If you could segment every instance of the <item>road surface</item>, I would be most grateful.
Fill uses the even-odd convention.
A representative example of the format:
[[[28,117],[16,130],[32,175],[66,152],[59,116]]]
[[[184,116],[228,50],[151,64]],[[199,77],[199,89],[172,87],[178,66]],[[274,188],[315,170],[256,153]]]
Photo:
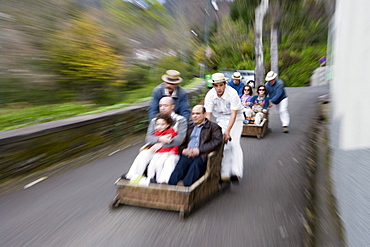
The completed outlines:
[[[127,148],[114,154],[61,174],[52,176],[33,186],[0,197],[0,246],[5,247],[28,246],[32,247],[69,246],[75,247],[94,246],[110,247],[121,246],[213,246],[297,247],[303,245],[304,229],[304,208],[306,204],[304,193],[306,182],[305,168],[307,153],[307,133],[317,111],[317,97],[328,93],[329,87],[286,88],[289,98],[289,110],[291,117],[290,134],[282,133],[280,121],[272,108],[269,127],[273,130],[261,139],[250,137],[242,137],[241,141],[244,154],[244,177],[239,186],[233,186],[201,207],[184,220],[180,220],[177,212],[151,209],[129,206],[124,206],[114,211],[110,211],[108,206],[115,195],[116,189],[113,183],[122,173],[126,172],[143,142]]]

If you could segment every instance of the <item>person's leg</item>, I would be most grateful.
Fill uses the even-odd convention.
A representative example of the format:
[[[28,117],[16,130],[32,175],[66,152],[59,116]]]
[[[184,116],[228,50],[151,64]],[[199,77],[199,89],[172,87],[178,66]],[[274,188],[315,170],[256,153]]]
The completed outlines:
[[[156,169],[156,177],[157,183],[161,183],[158,180],[159,177],[160,179],[163,169],[164,165],[166,161],[170,155],[170,153],[168,152],[164,153],[161,153],[161,155],[157,162]]]
[[[231,175],[232,157],[232,146],[231,142],[234,140],[230,141],[229,141],[224,145],[223,156],[221,164],[221,179],[226,180],[228,180],[229,179]]]
[[[168,156],[168,153],[155,153],[148,166],[147,177],[150,179],[154,179],[154,177],[159,177],[165,161]]]
[[[243,127],[243,123],[241,120],[237,119],[236,120],[233,127],[231,131],[231,135],[232,139],[230,142],[231,146],[231,155],[232,159],[231,164],[231,175],[234,175],[240,178],[244,177],[243,176],[243,153],[240,142],[241,135]]]
[[[206,169],[206,162],[205,164],[200,156],[198,156],[193,159],[193,160],[186,175],[183,180],[185,186],[190,186],[196,181],[205,173]]]
[[[171,154],[171,156],[170,154],[166,160],[165,160],[162,171],[159,177],[157,174],[157,182],[160,183],[168,183],[169,180],[171,175],[173,172],[180,158],[180,156],[179,155]]]
[[[131,179],[136,178],[142,175],[144,172],[146,168],[146,167],[152,158],[154,154],[149,150],[147,149],[145,149],[138,154],[125,177],[128,179]]]
[[[263,117],[263,113],[259,112],[257,113],[256,114],[255,119],[255,123],[256,125],[260,125]]]
[[[248,117],[252,117],[254,114],[254,113],[251,108],[247,107],[249,108],[244,108],[245,115]]]
[[[173,172],[172,173],[168,182],[168,184],[172,185],[176,185],[179,181],[183,179],[188,170],[192,160],[192,158],[188,158],[187,156],[183,156],[181,155],[179,160]]]
[[[224,146],[223,157],[221,165],[221,179],[224,180],[228,180],[232,174],[231,175],[232,157],[232,145],[230,141],[228,141]],[[227,127],[229,120],[229,119],[225,118],[227,119],[217,119],[217,123],[222,129],[223,134],[224,132]]]
[[[161,155],[161,153],[155,153],[152,158],[148,166],[147,171],[147,176],[149,179],[153,179],[155,176],[157,168],[158,160],[160,159]]]
[[[282,126],[286,126],[288,127],[290,123],[290,116],[288,110],[288,98],[284,98],[278,105],[279,105],[279,112],[280,118],[282,125]]]

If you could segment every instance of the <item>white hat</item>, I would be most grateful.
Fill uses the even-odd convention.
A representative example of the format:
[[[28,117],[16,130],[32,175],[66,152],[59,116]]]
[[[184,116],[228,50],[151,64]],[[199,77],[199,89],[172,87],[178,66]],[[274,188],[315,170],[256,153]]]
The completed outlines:
[[[228,78],[226,78],[223,73],[214,73],[216,74],[212,74],[212,83],[216,83],[225,82],[230,79]]]
[[[270,81],[276,78],[277,77],[277,73],[276,73],[273,71],[269,71],[266,76],[265,79],[266,81]]]
[[[178,84],[184,80],[180,77],[180,72],[179,72],[175,70],[167,70],[165,75],[162,76],[162,80],[165,82],[173,84]]]
[[[240,72],[234,72],[232,76],[233,79],[241,79],[241,75]]]

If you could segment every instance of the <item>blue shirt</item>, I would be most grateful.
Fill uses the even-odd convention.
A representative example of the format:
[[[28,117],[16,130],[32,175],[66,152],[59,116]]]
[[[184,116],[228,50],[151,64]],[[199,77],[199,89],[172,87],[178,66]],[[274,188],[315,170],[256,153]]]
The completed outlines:
[[[243,91],[244,83],[240,80],[238,85],[234,84],[234,80],[232,79],[228,81],[227,84],[228,85],[235,89],[237,91],[239,98],[242,94],[243,95],[244,92]]]
[[[194,123],[194,128],[190,136],[190,140],[188,144],[188,148],[199,148],[200,136],[201,131],[205,123],[205,122],[198,126],[195,124]]]
[[[276,80],[274,84],[272,85],[268,82],[265,83],[266,89],[267,89],[267,93],[269,97],[271,102],[275,104],[279,104],[283,99],[287,98],[287,96],[284,88],[284,84],[282,80],[278,78],[276,78]]]
[[[191,112],[189,103],[187,93],[181,86],[177,86],[176,90],[175,91],[171,97],[173,98],[175,107],[174,112],[182,116],[187,120],[189,120],[190,114]],[[165,90],[165,83],[163,83],[154,88],[152,94],[152,98],[149,105],[149,121],[151,121],[159,111],[159,102],[162,97],[169,96],[167,90]]]

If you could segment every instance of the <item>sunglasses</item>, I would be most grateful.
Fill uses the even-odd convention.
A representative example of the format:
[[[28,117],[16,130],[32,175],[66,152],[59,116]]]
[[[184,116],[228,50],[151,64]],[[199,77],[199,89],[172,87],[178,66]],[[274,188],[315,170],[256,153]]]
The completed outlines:
[[[247,88],[243,89],[246,91],[249,91],[249,89]]]
[[[258,89],[258,91],[265,91],[265,89]]]

